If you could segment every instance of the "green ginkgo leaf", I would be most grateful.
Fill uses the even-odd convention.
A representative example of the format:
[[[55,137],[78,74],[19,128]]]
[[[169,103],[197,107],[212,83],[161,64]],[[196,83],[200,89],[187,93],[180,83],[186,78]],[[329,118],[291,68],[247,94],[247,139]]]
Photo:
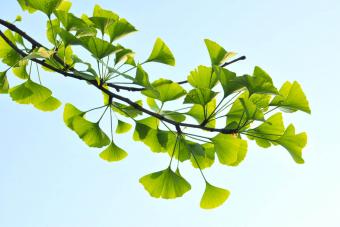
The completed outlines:
[[[112,102],[111,108],[116,112],[122,115],[122,116],[135,118],[136,117],[139,115],[142,115],[142,112],[131,106],[116,102]],[[134,102],[140,106],[144,106],[141,104],[143,104],[141,100],[137,100],[139,101]]]
[[[152,152],[158,153],[162,152],[162,153],[167,151],[166,146],[167,144],[167,136],[169,135],[164,133],[164,131],[158,129],[158,120],[154,118],[148,118],[141,120],[137,121],[133,135],[133,139],[136,141],[140,141],[142,142],[149,147]],[[164,138],[164,134],[166,137],[166,138]],[[165,140],[166,139],[166,142],[164,142]]]
[[[8,93],[9,89],[9,85],[8,80],[6,75],[7,71],[3,72],[0,72],[0,94],[4,94]]]
[[[162,39],[158,38],[157,39],[153,47],[153,49],[149,57],[146,61],[147,62],[157,62],[173,66],[175,65],[175,59],[171,51],[167,45],[166,45]]]
[[[74,129],[73,125],[73,121],[75,117],[82,116],[84,115],[84,112],[81,111],[73,105],[69,103],[68,103],[66,104],[65,104],[63,116],[64,121],[67,126],[68,127],[73,130]]]
[[[117,146],[115,143],[111,142],[111,144],[103,151],[98,155],[103,159],[109,162],[114,162],[123,160],[126,156],[127,158],[128,153],[124,150]]]
[[[63,0],[25,0],[26,6],[27,6],[33,9],[38,10],[44,13],[49,17],[50,17],[54,10],[59,6],[62,1]]]
[[[110,41],[112,42],[124,36],[134,32],[138,30],[125,19],[124,18],[120,18],[120,19],[111,24],[107,27],[107,32],[106,32],[110,37]]]
[[[157,172],[152,173],[140,178],[140,182],[149,193],[152,197],[159,198],[168,199],[172,199],[183,196],[187,192],[191,189],[191,185],[181,176],[172,171],[169,166],[167,169]]]
[[[117,127],[115,132],[118,134],[120,134],[128,132],[132,127],[132,125],[128,123],[124,122],[120,120],[118,120],[118,122]]]
[[[207,104],[205,107],[201,105],[195,104],[192,107],[186,114],[191,116],[200,124],[206,119],[204,118],[211,116],[215,110],[216,106],[216,99],[215,98]],[[216,121],[214,118],[212,118],[207,122],[206,126],[209,127],[215,127]],[[205,114],[205,112],[206,110],[206,114]]]
[[[308,101],[299,83],[295,81],[292,83],[288,82],[284,83],[279,92],[279,95],[275,96],[275,98],[271,101],[270,105],[273,106],[279,106],[283,111],[288,112],[294,112],[298,110],[300,110],[307,113],[311,113],[311,112]]]
[[[128,60],[132,58],[132,60],[135,54],[131,49],[124,48],[124,47],[118,44],[117,47],[118,48],[121,50],[117,51],[115,55],[116,55],[115,60],[115,65],[117,65],[119,63],[127,63]]]
[[[286,148],[289,152],[292,157],[295,161],[295,162],[300,164],[304,163],[304,161],[302,157],[302,149],[306,146],[307,142],[307,137],[306,133],[295,134],[295,129],[293,125],[291,125],[293,124],[289,125],[285,131],[284,135],[277,140],[277,143]]]
[[[13,67],[12,70],[14,75],[21,79],[25,80],[29,78],[29,76],[26,70],[26,66],[28,65],[25,64],[17,67]]]
[[[82,117],[78,116],[74,117],[73,116],[72,124],[74,132],[76,132],[79,137],[90,147],[95,147],[100,148],[109,144],[110,140],[108,136],[102,131],[99,125],[99,122],[94,123],[89,121]]]
[[[206,183],[206,187],[203,195],[200,202],[200,207],[204,209],[212,209],[221,206],[228,198],[230,194],[230,193],[228,190],[224,189],[214,186],[207,182]]]
[[[173,120],[177,122],[181,122],[185,121],[186,117],[184,114],[174,111],[170,111],[164,110],[165,111],[161,111],[160,114],[167,117],[169,119]]]
[[[58,30],[58,34],[62,40],[65,47],[66,46],[67,46],[71,44],[72,45],[80,45],[81,43],[79,39],[71,33],[62,28],[59,28]]]
[[[161,102],[165,102],[175,100],[181,97],[186,94],[186,92],[179,84],[174,82],[170,80],[162,79],[157,80],[150,85],[153,87],[153,90],[143,90],[142,93],[143,94],[149,97],[160,100]]]
[[[247,141],[243,140],[239,138],[234,135],[226,134],[222,134],[220,133],[211,139],[214,144],[215,150],[215,151],[220,162],[222,164],[233,166],[238,165],[245,157],[247,150]]]
[[[271,78],[264,70],[257,66],[255,68],[252,76],[246,75],[242,77],[244,85],[246,86],[249,92],[249,96],[255,93],[264,94],[278,94],[277,88],[273,85],[273,82]]]
[[[224,92],[224,97],[227,97],[237,91],[245,87],[245,85],[242,79],[242,77],[237,77],[235,73],[224,68],[218,66],[214,66],[214,70],[217,75],[218,80],[219,80]]]
[[[2,61],[4,63],[10,66],[13,66],[17,64],[21,58],[21,56],[4,40],[1,36],[0,39],[0,58]],[[5,36],[16,46],[15,41],[16,43],[15,37],[13,34],[10,30],[6,30],[4,33]]]
[[[61,102],[57,99],[54,97],[51,96],[45,100],[44,101],[40,103],[34,104],[34,107],[42,111],[48,112],[53,111],[57,109],[61,106]]]
[[[244,127],[247,126],[247,122],[254,121],[264,121],[264,115],[261,109],[258,108],[250,99],[250,97],[248,100],[248,92],[244,92],[234,103],[227,114],[227,128],[231,128],[236,129],[234,125],[238,127],[238,130],[240,130]]]
[[[235,56],[235,53],[231,52],[227,52],[225,49],[215,42],[211,40],[207,39],[204,40],[209,53],[212,65],[220,65],[224,63],[225,61],[234,56]]]
[[[284,133],[284,126],[282,117],[282,113],[276,113],[266,120],[265,122],[253,129],[248,130],[247,133],[249,139],[254,139],[258,145],[264,148],[267,148],[271,146],[272,142],[276,142]]]
[[[113,53],[119,49],[110,43],[104,40],[100,39],[96,37],[91,37],[87,36],[85,37],[81,37],[80,40],[82,44],[95,58],[100,59],[101,59],[112,54]]]
[[[146,71],[144,71],[144,69],[140,66],[142,65],[138,65],[137,67],[135,80],[134,81],[135,83],[144,87],[150,87],[151,85],[149,79],[149,77]]]
[[[99,5],[95,5],[95,6],[93,10],[93,17],[100,17],[116,20],[120,17],[115,13],[109,10],[104,9],[100,6]]]
[[[115,20],[110,18],[100,17],[90,17],[89,19],[94,25],[94,27],[100,30],[102,35],[104,35],[107,30],[108,26],[109,26],[115,22]]]
[[[23,11],[28,11],[30,13],[34,13],[36,10],[32,8],[27,4],[26,0],[17,0]]]
[[[214,87],[217,83],[218,79],[216,75],[216,73],[214,73],[211,67],[208,67],[200,65],[195,70],[191,71],[187,78],[188,81],[193,87],[198,88],[205,88],[210,89]]]
[[[215,158],[215,152],[214,145],[210,143],[206,143],[201,145],[195,144],[195,146],[190,146],[187,148],[192,150],[191,151],[193,154],[190,159],[191,162],[193,167],[203,169],[211,167],[214,162]]]
[[[52,95],[52,92],[47,88],[41,85],[36,83],[29,79],[24,83],[19,85],[11,88],[9,91],[12,100],[20,104],[33,104],[33,105],[41,103],[47,99]]]
[[[72,5],[72,2],[71,2],[67,0],[63,0],[57,8],[56,10],[64,11],[67,12],[71,9]]]
[[[218,93],[211,90],[207,88],[195,88],[197,89],[193,89],[188,92],[185,98],[184,103],[188,103],[197,104],[204,106],[210,102]]]
[[[60,28],[60,21],[58,19],[55,19],[47,21],[47,26],[46,35],[49,42],[55,45],[56,45],[58,32]]]

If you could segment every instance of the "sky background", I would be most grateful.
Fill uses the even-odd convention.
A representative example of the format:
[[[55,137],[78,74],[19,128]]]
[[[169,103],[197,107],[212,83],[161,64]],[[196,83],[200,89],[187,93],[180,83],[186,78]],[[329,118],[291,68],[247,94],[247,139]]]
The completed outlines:
[[[227,49],[247,56],[247,60],[229,67],[240,74],[251,73],[255,65],[262,67],[271,75],[277,87],[287,80],[297,80],[302,86],[309,100],[313,115],[298,113],[285,116],[285,123],[294,122],[298,132],[304,131],[308,132],[308,145],[304,150],[303,156],[306,162],[303,166],[296,164],[285,149],[278,147],[263,150],[250,141],[248,154],[244,162],[236,168],[217,165],[204,172],[214,185],[230,189],[231,193],[229,200],[220,208],[209,211],[199,209],[199,202],[204,189],[204,183],[197,170],[191,168],[189,163],[182,165],[182,173],[191,182],[192,190],[177,200],[163,200],[151,198],[138,181],[141,176],[165,168],[169,160],[168,156],[154,154],[141,143],[132,142],[131,133],[116,137],[117,144],[129,152],[129,157],[118,163],[106,163],[98,157],[99,150],[89,148],[70,130],[64,124],[62,118],[63,107],[52,113],[43,113],[30,106],[15,104],[7,95],[0,95],[0,156],[0,227],[107,227],[116,226],[179,227],[196,226],[267,227],[340,226],[340,162],[339,121],[336,116],[340,116],[339,98],[340,4],[339,0],[294,0],[278,1],[268,0],[248,1],[198,0],[192,1],[174,0],[170,1],[156,0],[142,1],[74,0],[72,12],[79,15],[84,12],[91,14],[93,6],[97,3],[116,12],[127,19],[138,28],[139,32],[126,38],[123,44],[135,50],[138,59],[143,60],[147,58],[157,37],[163,38],[175,55],[177,63],[176,68],[160,65],[147,67],[153,80],[163,75],[176,81],[185,79],[189,72],[199,64],[209,64],[209,58],[202,39],[209,38],[216,41]],[[83,110],[98,106],[102,99],[100,93],[83,83],[52,74],[44,73],[42,80],[63,103],[71,102]],[[44,35],[46,18],[40,13],[29,16],[21,11],[15,0],[1,3],[0,11],[1,19],[14,20],[17,14],[22,14],[24,22],[18,25],[42,42],[47,43]],[[16,80],[10,79],[14,85]]]

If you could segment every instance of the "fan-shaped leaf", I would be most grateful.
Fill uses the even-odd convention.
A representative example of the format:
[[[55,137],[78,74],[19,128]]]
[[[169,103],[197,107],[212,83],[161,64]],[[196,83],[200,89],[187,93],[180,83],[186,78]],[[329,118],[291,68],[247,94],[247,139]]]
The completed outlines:
[[[153,90],[145,90],[141,93],[149,97],[157,99],[163,102],[171,101],[177,99],[186,94],[186,91],[177,83],[173,82],[170,80],[163,79],[159,79],[152,83],[151,86],[155,89]]]
[[[253,129],[251,129],[247,131],[248,138],[253,139],[255,139],[257,144],[262,147],[265,148],[270,147],[272,142],[274,142],[280,138],[283,135],[284,131],[284,126],[282,118],[282,113],[276,113],[269,118],[263,123],[257,127]]]
[[[303,111],[307,113],[311,113],[310,107],[306,97],[301,87],[298,82],[294,81],[291,85],[291,83],[287,81],[288,82],[284,83],[280,90],[278,95],[274,98],[270,104],[272,106],[277,106],[281,107],[282,110],[288,112],[294,112],[298,110],[299,110]]]
[[[230,193],[228,190],[213,186],[207,182],[206,183],[206,187],[200,203],[200,207],[204,209],[212,209],[222,205],[228,198],[230,194]]]
[[[128,123],[124,122],[120,120],[118,120],[117,128],[116,129],[116,133],[119,134],[125,133],[129,131],[131,129],[132,125]]]
[[[158,38],[155,43],[153,47],[153,49],[149,57],[146,61],[147,62],[157,62],[173,66],[175,65],[175,59],[171,51],[168,46],[164,43],[164,41],[159,38]]]
[[[171,199],[183,196],[186,192],[190,190],[191,188],[190,184],[182,177],[174,172],[170,168],[157,172],[152,173],[143,177],[139,181],[149,193],[153,197],[158,198]]]
[[[114,162],[123,160],[128,154],[127,152],[122,149],[112,142],[111,143],[105,150],[100,153],[100,157],[104,160],[105,160],[109,162]]]
[[[62,1],[63,0],[25,0],[26,7],[32,8],[33,9],[38,10],[44,13],[49,17],[50,17],[54,10],[59,6]],[[23,2],[22,0],[21,2]]]
[[[295,129],[293,125],[292,124],[287,127],[287,128],[283,136],[278,139],[277,143],[284,147],[288,150],[295,162],[300,164],[304,163],[304,161],[302,157],[302,150],[305,146],[307,143],[307,137],[306,133],[295,134]]]
[[[200,65],[195,70],[191,71],[187,78],[188,81],[193,87],[198,88],[206,88],[210,89],[214,87],[216,84],[218,80],[218,79],[211,67],[208,67]]]
[[[223,64],[226,60],[236,55],[232,52],[227,52],[225,49],[215,42],[211,40],[207,39],[204,40],[209,53],[212,65],[219,65]]]
[[[0,94],[3,94],[8,93],[9,89],[9,85],[8,80],[6,75],[7,71],[3,72],[0,72]]]
[[[81,37],[80,40],[82,44],[92,55],[98,59],[101,59],[109,55],[118,50],[117,47],[114,46],[108,42],[99,38],[86,36],[87,37]]]
[[[52,92],[47,88],[32,81],[32,80],[28,79],[26,82],[20,85],[11,88],[9,91],[12,100],[20,104],[37,104],[41,103],[47,99],[52,95]]]
[[[45,111],[53,111],[59,108],[61,104],[61,102],[57,99],[51,96],[45,100],[44,101],[40,103],[34,104],[34,107],[40,110]]]
[[[186,96],[184,102],[185,103],[189,103],[198,104],[204,106],[210,102],[217,94],[217,92],[215,92],[207,88],[195,88],[197,89],[192,89]]]
[[[107,33],[110,37],[110,41],[112,42],[120,38],[133,32],[137,31],[135,27],[129,23],[126,19],[122,18],[120,18],[120,19],[111,24],[107,27]]]
[[[246,141],[236,137],[236,136],[228,134],[218,134],[218,135],[212,138],[213,144],[214,142],[215,151],[220,162],[221,163],[227,165],[234,166],[239,164],[244,158],[246,154],[247,150],[247,143]]]
[[[78,135],[88,146],[92,147],[96,147],[100,148],[109,144],[110,140],[106,134],[102,131],[99,125],[99,122],[95,123],[89,121],[82,117],[78,116],[72,118],[72,125],[73,129]]]

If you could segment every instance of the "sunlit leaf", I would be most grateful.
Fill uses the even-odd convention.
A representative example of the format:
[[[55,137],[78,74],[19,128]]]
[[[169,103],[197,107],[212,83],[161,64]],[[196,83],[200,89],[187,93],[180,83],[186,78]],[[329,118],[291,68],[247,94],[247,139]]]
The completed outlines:
[[[64,109],[63,118],[65,123],[69,128],[73,130],[74,129],[73,125],[73,121],[75,117],[82,116],[84,115],[84,112],[81,111],[73,105],[69,103],[66,103]]]
[[[218,134],[218,135],[212,138],[213,144],[214,142],[215,151],[219,160],[221,164],[229,165],[231,166],[238,165],[244,158],[246,154],[247,150],[247,142],[233,135],[227,134]]]
[[[220,65],[222,64],[227,60],[232,57],[235,56],[235,53],[231,52],[227,52],[225,49],[215,42],[208,39],[206,39],[204,40],[209,53],[212,65]]]
[[[118,113],[126,117],[130,117],[134,118],[142,114],[142,112],[131,106],[116,102],[112,102],[112,110],[113,110]],[[142,103],[143,104],[141,100],[135,102],[142,107]]]
[[[208,103],[205,107],[207,115],[208,116],[205,116],[204,112],[204,107],[201,105],[196,104],[192,106],[192,108],[186,114],[190,115],[191,116],[200,124],[208,117],[213,113],[216,107],[216,99],[214,99]],[[215,121],[213,117],[206,125],[208,127],[215,127],[216,119]]]
[[[270,105],[273,106],[279,106],[283,111],[290,112],[294,112],[298,110],[299,110],[303,111],[307,113],[311,113],[311,112],[308,101],[301,87],[298,82],[294,81],[293,83],[288,82],[284,83],[280,90],[278,95],[271,101]]]
[[[61,102],[57,99],[51,96],[45,100],[44,101],[40,103],[34,104],[34,107],[40,110],[48,112],[53,111],[57,109],[61,106]]]
[[[215,92],[209,89],[205,88],[197,88],[190,91],[189,92],[186,96],[184,102],[184,103],[188,103],[197,104],[204,106],[210,102],[217,94],[217,92]]]
[[[214,66],[214,70],[217,75],[218,79],[220,82],[222,86],[224,93],[224,97],[226,97],[239,90],[245,87],[245,86],[241,78],[242,77],[237,77],[235,73],[224,68],[218,66]]]
[[[287,127],[287,128],[283,136],[278,139],[277,142],[279,144],[287,149],[292,157],[295,161],[295,162],[300,164],[304,163],[304,161],[302,157],[302,149],[306,146],[307,142],[307,137],[306,133],[303,133],[295,134],[295,129],[293,125],[292,124]]]
[[[122,18],[120,18],[120,19],[111,24],[107,27],[107,33],[110,37],[110,41],[112,42],[120,38],[133,32],[137,31],[135,27],[129,23],[126,19]]]
[[[174,172],[170,168],[157,172],[152,173],[143,177],[139,181],[149,193],[153,197],[158,198],[171,199],[183,196],[186,192],[190,190],[191,188],[190,184],[182,177]]]
[[[215,158],[215,154],[214,145],[210,143],[207,143],[202,145],[198,144],[194,144],[188,147],[188,149],[190,149],[192,154],[190,160],[193,166],[194,167],[203,169],[211,167],[214,162]]]
[[[108,42],[104,40],[94,37],[81,37],[80,40],[82,44],[95,58],[100,59],[110,55],[117,50],[117,47],[114,46]]]
[[[177,83],[173,82],[170,80],[162,79],[158,79],[160,80],[157,80],[151,84],[154,89],[157,93],[151,90],[145,90],[141,93],[149,97],[157,99],[163,102],[171,101],[177,99],[186,94],[186,91]]]
[[[149,57],[146,61],[147,62],[157,62],[173,66],[175,65],[175,59],[171,51],[168,46],[164,43],[164,41],[159,38],[158,38],[155,43],[152,51]]]
[[[0,38],[0,58],[2,61],[4,63],[10,66],[12,66],[16,65],[21,58],[19,54],[1,37]],[[12,32],[8,30],[7,29],[4,33],[4,34],[15,46],[15,38]]]
[[[116,133],[119,134],[125,133],[129,131],[131,129],[132,125],[128,123],[124,122],[120,120],[118,120],[117,128],[116,129]]]
[[[282,113],[276,113],[269,118],[263,123],[257,127],[253,129],[251,129],[247,131],[248,138],[253,139],[255,139],[257,144],[262,147],[266,148],[271,146],[271,142],[274,142],[281,137],[284,133],[284,126],[282,117]]]
[[[273,84],[271,77],[262,69],[260,67],[256,66],[255,68],[252,76],[246,75],[242,77],[244,85],[246,86],[248,90],[250,95],[255,94],[253,93],[266,94],[278,94],[277,90]]]
[[[63,0],[24,0],[24,1],[26,5],[27,6],[33,9],[38,10],[44,13],[49,17],[50,17],[54,10],[59,6],[62,1]]]
[[[7,71],[3,72],[0,72],[0,94],[4,94],[8,93],[9,89],[9,85],[8,80],[6,74]]]
[[[217,187],[212,185],[207,182],[206,183],[206,187],[200,203],[200,207],[204,209],[212,209],[222,205],[228,198],[230,194],[230,193],[228,190]]]
[[[109,162],[114,162],[123,160],[128,154],[127,152],[116,145],[115,143],[111,142],[110,144],[105,150],[101,152],[99,156],[104,160],[108,161]]]
[[[99,122],[93,123],[80,116],[77,116],[72,118],[72,124],[74,132],[90,147],[96,147],[100,148],[109,144],[110,140],[106,134],[102,131],[99,125]]]
[[[47,88],[43,86],[36,83],[29,79],[24,83],[17,86],[11,88],[9,91],[12,100],[20,104],[38,104],[44,101],[49,98],[52,94],[52,92]]]
[[[216,73],[214,73],[211,67],[208,67],[200,65],[195,70],[191,71],[187,78],[188,81],[193,87],[198,88],[206,88],[210,89],[214,87],[216,84],[218,80]]]

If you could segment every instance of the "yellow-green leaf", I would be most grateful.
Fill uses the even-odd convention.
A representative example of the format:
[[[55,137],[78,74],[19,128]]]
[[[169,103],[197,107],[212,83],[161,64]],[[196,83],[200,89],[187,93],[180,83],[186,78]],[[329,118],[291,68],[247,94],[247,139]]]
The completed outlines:
[[[149,57],[146,61],[147,62],[157,62],[173,66],[175,65],[175,59],[171,51],[167,45],[166,45],[162,39],[158,38],[157,38],[152,51]]]
[[[59,108],[61,104],[61,102],[57,99],[51,96],[45,100],[44,101],[40,103],[34,104],[34,107],[40,110],[48,112],[49,111],[53,111]]]
[[[215,42],[211,40],[207,39],[204,40],[209,53],[212,65],[219,65],[223,64],[226,60],[236,55],[232,52],[227,52],[225,49]]]
[[[234,135],[226,134],[219,134],[217,135],[211,139],[214,143],[215,151],[220,162],[222,164],[233,166],[238,165],[245,157],[247,150],[247,141],[243,140],[239,138]]]
[[[207,182],[206,183],[206,187],[200,203],[200,207],[204,209],[212,209],[222,205],[228,198],[230,194],[230,193],[228,190],[217,187],[212,185]]]
[[[299,83],[295,81],[292,83],[288,82],[284,83],[280,90],[278,95],[271,101],[270,105],[272,106],[276,106],[280,107],[283,111],[288,112],[294,112],[298,110],[300,110],[307,113],[311,113],[311,112],[308,101]]]
[[[120,120],[118,120],[117,128],[116,129],[116,133],[119,134],[125,133],[129,131],[131,129],[132,125],[128,123],[124,122]]]
[[[172,171],[169,167],[167,169],[157,172],[152,173],[140,178],[140,182],[149,193],[153,197],[158,198],[171,199],[183,196],[186,192],[190,190],[191,188],[190,184],[181,176]]]
[[[111,143],[105,150],[101,152],[99,156],[104,160],[108,161],[109,162],[114,162],[123,160],[128,154],[128,153],[116,145],[115,143],[111,142]]]

